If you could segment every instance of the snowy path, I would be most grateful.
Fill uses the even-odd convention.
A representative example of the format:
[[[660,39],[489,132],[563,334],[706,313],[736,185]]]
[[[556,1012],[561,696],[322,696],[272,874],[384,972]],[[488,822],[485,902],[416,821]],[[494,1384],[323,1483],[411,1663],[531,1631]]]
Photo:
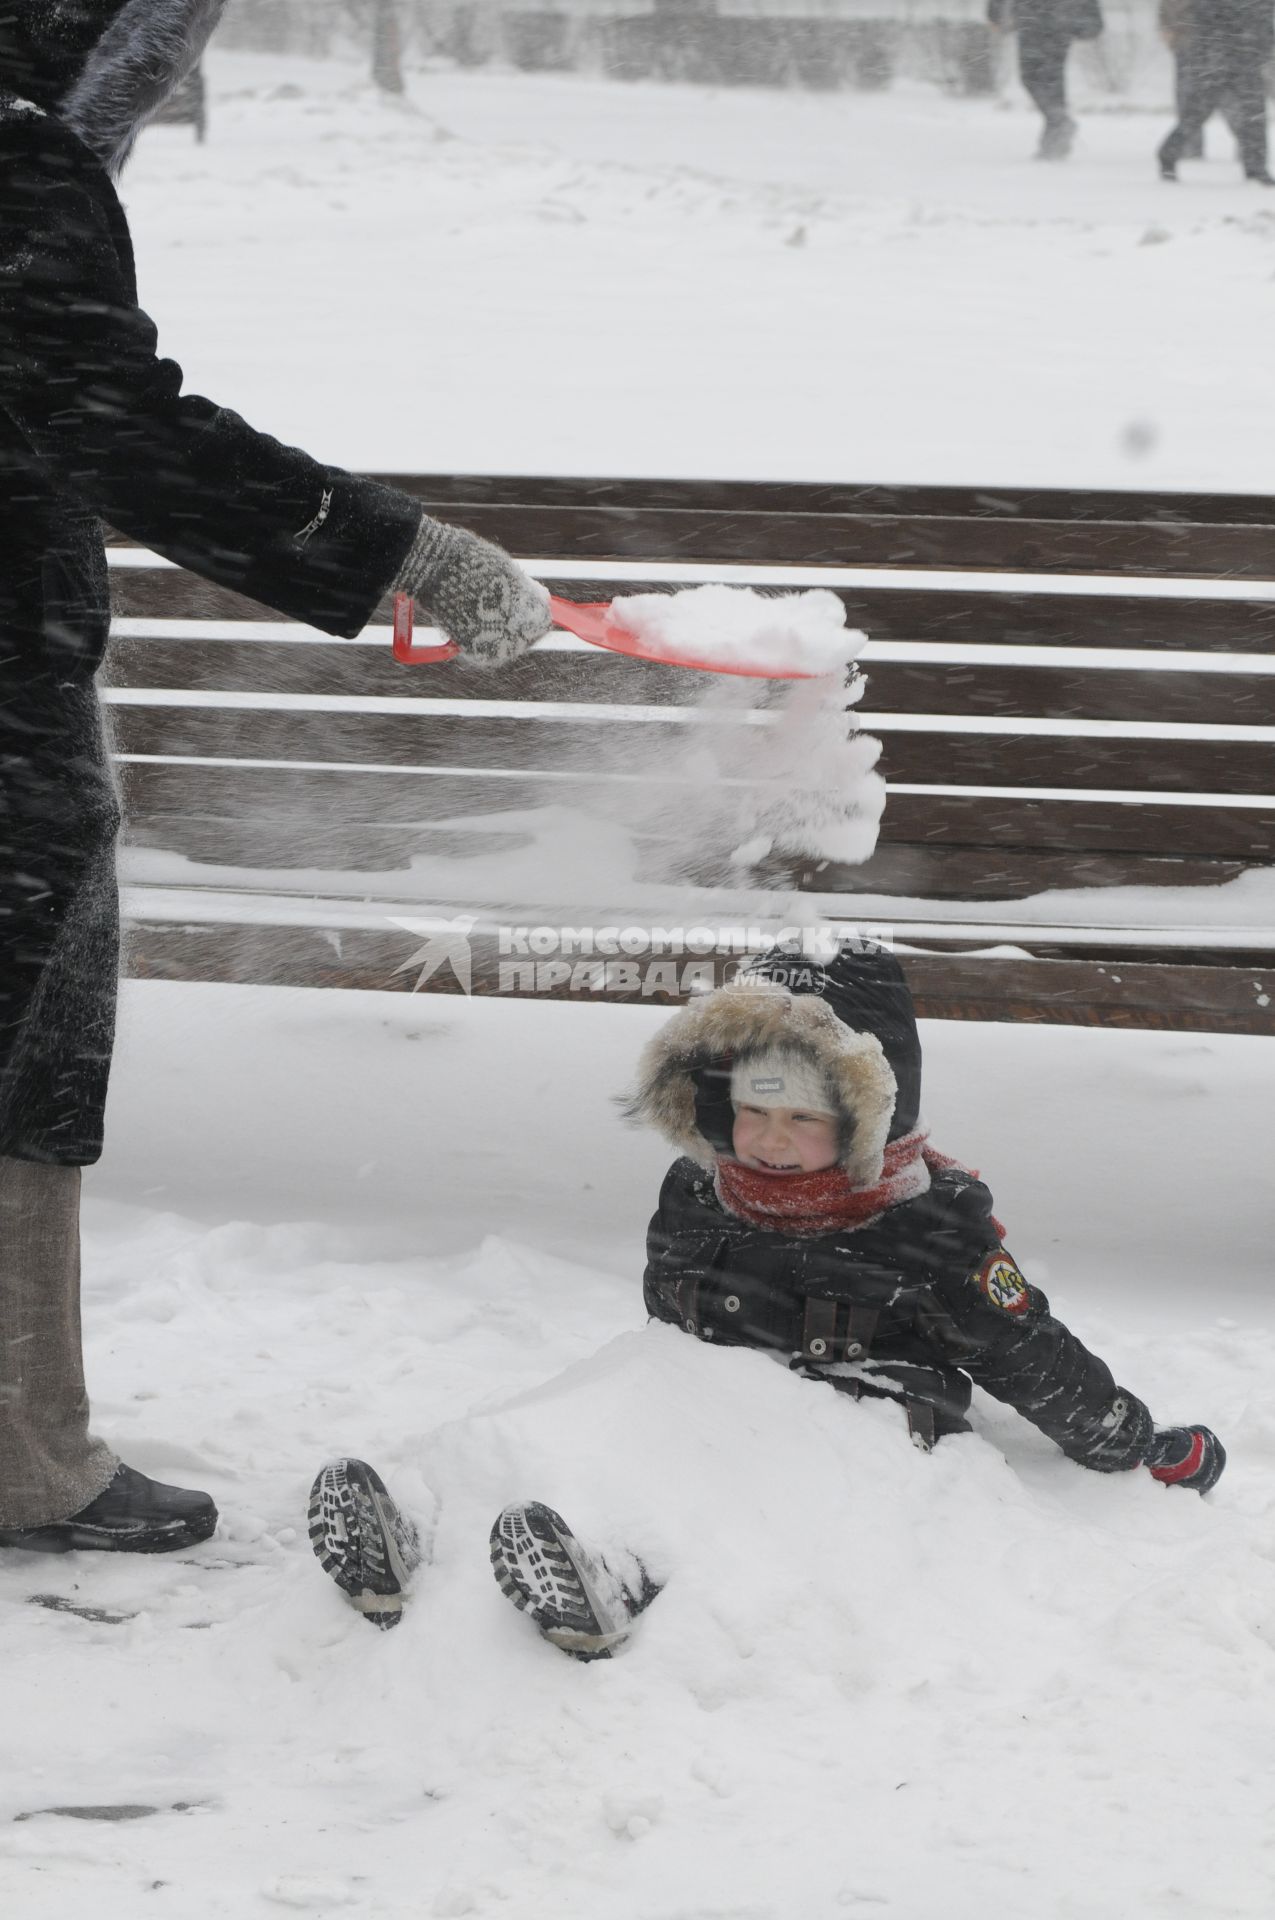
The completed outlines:
[[[638,1249],[665,1152],[619,1124],[610,1102],[657,1014],[644,1010],[134,984],[128,988],[109,1157],[90,1179],[87,1308],[97,1418],[139,1466],[209,1484],[224,1510],[221,1541],[188,1563],[16,1560],[1,1564],[9,1757],[0,1770],[0,1890],[22,1920],[323,1913],[640,1920],[791,1920],[846,1914],[1225,1920],[1269,1914],[1275,1883],[1269,1782],[1275,1751],[1275,1328],[1269,1292],[1270,1194],[1260,1153],[1275,1051],[1262,1041],[959,1027],[926,1030],[933,1137],[987,1170],[1019,1259],[1161,1417],[1210,1419],[1233,1448],[1229,1475],[1207,1506],[1136,1477],[1107,1480],[1069,1466],[1016,1417],[981,1401],[978,1436],[919,1457],[890,1409],[853,1408],[754,1355],[717,1353],[642,1321]],[[622,1660],[582,1669],[546,1647],[500,1597],[486,1565],[486,1529],[503,1501],[529,1493],[557,1502],[582,1531],[639,1545],[669,1586]],[[320,1459],[343,1448],[365,1452],[433,1531],[433,1559],[402,1629],[380,1637],[344,1608],[304,1540],[304,1491]],[[82,1822],[39,1809],[120,1803],[163,1810],[127,1823]],[[114,1624],[22,1604],[35,1591],[131,1618]]]

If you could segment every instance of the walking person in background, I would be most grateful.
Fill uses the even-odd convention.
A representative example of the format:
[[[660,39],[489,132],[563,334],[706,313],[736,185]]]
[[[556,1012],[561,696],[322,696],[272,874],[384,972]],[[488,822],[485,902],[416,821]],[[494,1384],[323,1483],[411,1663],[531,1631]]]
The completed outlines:
[[[1099,0],[989,0],[988,17],[992,26],[1002,31],[1017,31],[1019,68],[1022,84],[1044,118],[1036,157],[1046,160],[1062,160],[1070,154],[1077,127],[1068,110],[1066,96],[1066,62],[1072,41],[1096,39],[1104,30]]]
[[[155,327],[138,305],[129,230],[113,182],[139,131],[197,62],[225,0],[0,0],[0,1549],[165,1552],[208,1538],[218,1517],[207,1493],[161,1485],[125,1465],[90,1430],[80,1345],[79,1170],[99,1157],[113,1035],[119,933],[114,858],[118,809],[93,681],[109,632],[109,593],[102,520],[179,564],[333,635],[355,636],[391,589],[414,596],[468,657],[492,663],[523,651],[550,627],[546,595],[497,547],[426,517],[412,497],[329,466],[254,430],[231,410],[184,391],[181,368],[158,355]]]
[[[1263,185],[1275,185],[1268,166],[1265,69],[1275,47],[1275,5],[1272,0],[1165,0],[1160,20],[1178,58],[1178,121],[1157,152],[1162,179],[1175,183],[1179,161],[1201,154],[1203,128],[1214,112],[1223,111],[1236,137],[1245,178]]]

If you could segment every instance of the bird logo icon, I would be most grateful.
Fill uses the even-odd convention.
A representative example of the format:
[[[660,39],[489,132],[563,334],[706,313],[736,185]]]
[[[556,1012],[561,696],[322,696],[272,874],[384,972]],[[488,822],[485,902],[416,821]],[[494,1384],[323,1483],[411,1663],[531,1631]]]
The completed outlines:
[[[418,991],[445,966],[450,965],[461,992],[468,996],[472,991],[472,954],[469,936],[476,922],[475,915],[463,915],[451,920],[434,919],[424,920],[395,919],[390,923],[410,933],[427,936],[425,942],[394,971],[395,976],[419,966],[420,971],[411,991]]]

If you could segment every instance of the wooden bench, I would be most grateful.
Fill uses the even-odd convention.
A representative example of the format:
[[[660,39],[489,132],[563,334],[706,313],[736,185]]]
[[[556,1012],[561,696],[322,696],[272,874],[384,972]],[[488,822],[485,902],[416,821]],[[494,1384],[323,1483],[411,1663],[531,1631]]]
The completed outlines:
[[[697,852],[694,793],[680,821],[650,817],[650,762],[686,727],[699,676],[601,653],[559,636],[498,675],[463,665],[404,669],[391,659],[387,625],[347,643],[284,624],[267,610],[119,545],[112,552],[116,631],[103,677],[115,729],[127,819],[123,866],[135,973],[150,977],[461,991],[446,945],[467,957],[472,990],[634,1000],[642,930],[803,921],[892,928],[923,1015],[1275,1033],[1275,587],[1275,502],[1259,497],[852,486],[396,475],[437,514],[499,541],[565,595],[581,600],[712,577],[775,588],[828,584],[869,637],[861,723],[879,738],[890,791],[877,850],[863,866],[769,856],[749,871]],[[554,978],[548,947],[539,976],[508,928],[582,925],[631,933],[614,965]],[[538,873],[534,832],[555,822],[566,847],[580,814],[595,814],[594,872],[585,885],[572,857]],[[600,897],[596,873],[632,795],[637,866]],[[649,998],[669,994],[667,972],[642,977]],[[719,978],[734,944],[723,939],[711,957]]]

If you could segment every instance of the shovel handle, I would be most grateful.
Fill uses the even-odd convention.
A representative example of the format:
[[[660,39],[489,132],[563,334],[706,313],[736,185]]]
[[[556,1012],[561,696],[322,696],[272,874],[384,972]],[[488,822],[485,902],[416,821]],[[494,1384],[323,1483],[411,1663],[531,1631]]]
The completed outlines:
[[[393,604],[393,634],[392,649],[394,659],[402,664],[431,664],[456,658],[460,650],[454,641],[448,640],[439,645],[418,647],[413,644],[414,618],[414,599],[409,593],[395,593]]]

